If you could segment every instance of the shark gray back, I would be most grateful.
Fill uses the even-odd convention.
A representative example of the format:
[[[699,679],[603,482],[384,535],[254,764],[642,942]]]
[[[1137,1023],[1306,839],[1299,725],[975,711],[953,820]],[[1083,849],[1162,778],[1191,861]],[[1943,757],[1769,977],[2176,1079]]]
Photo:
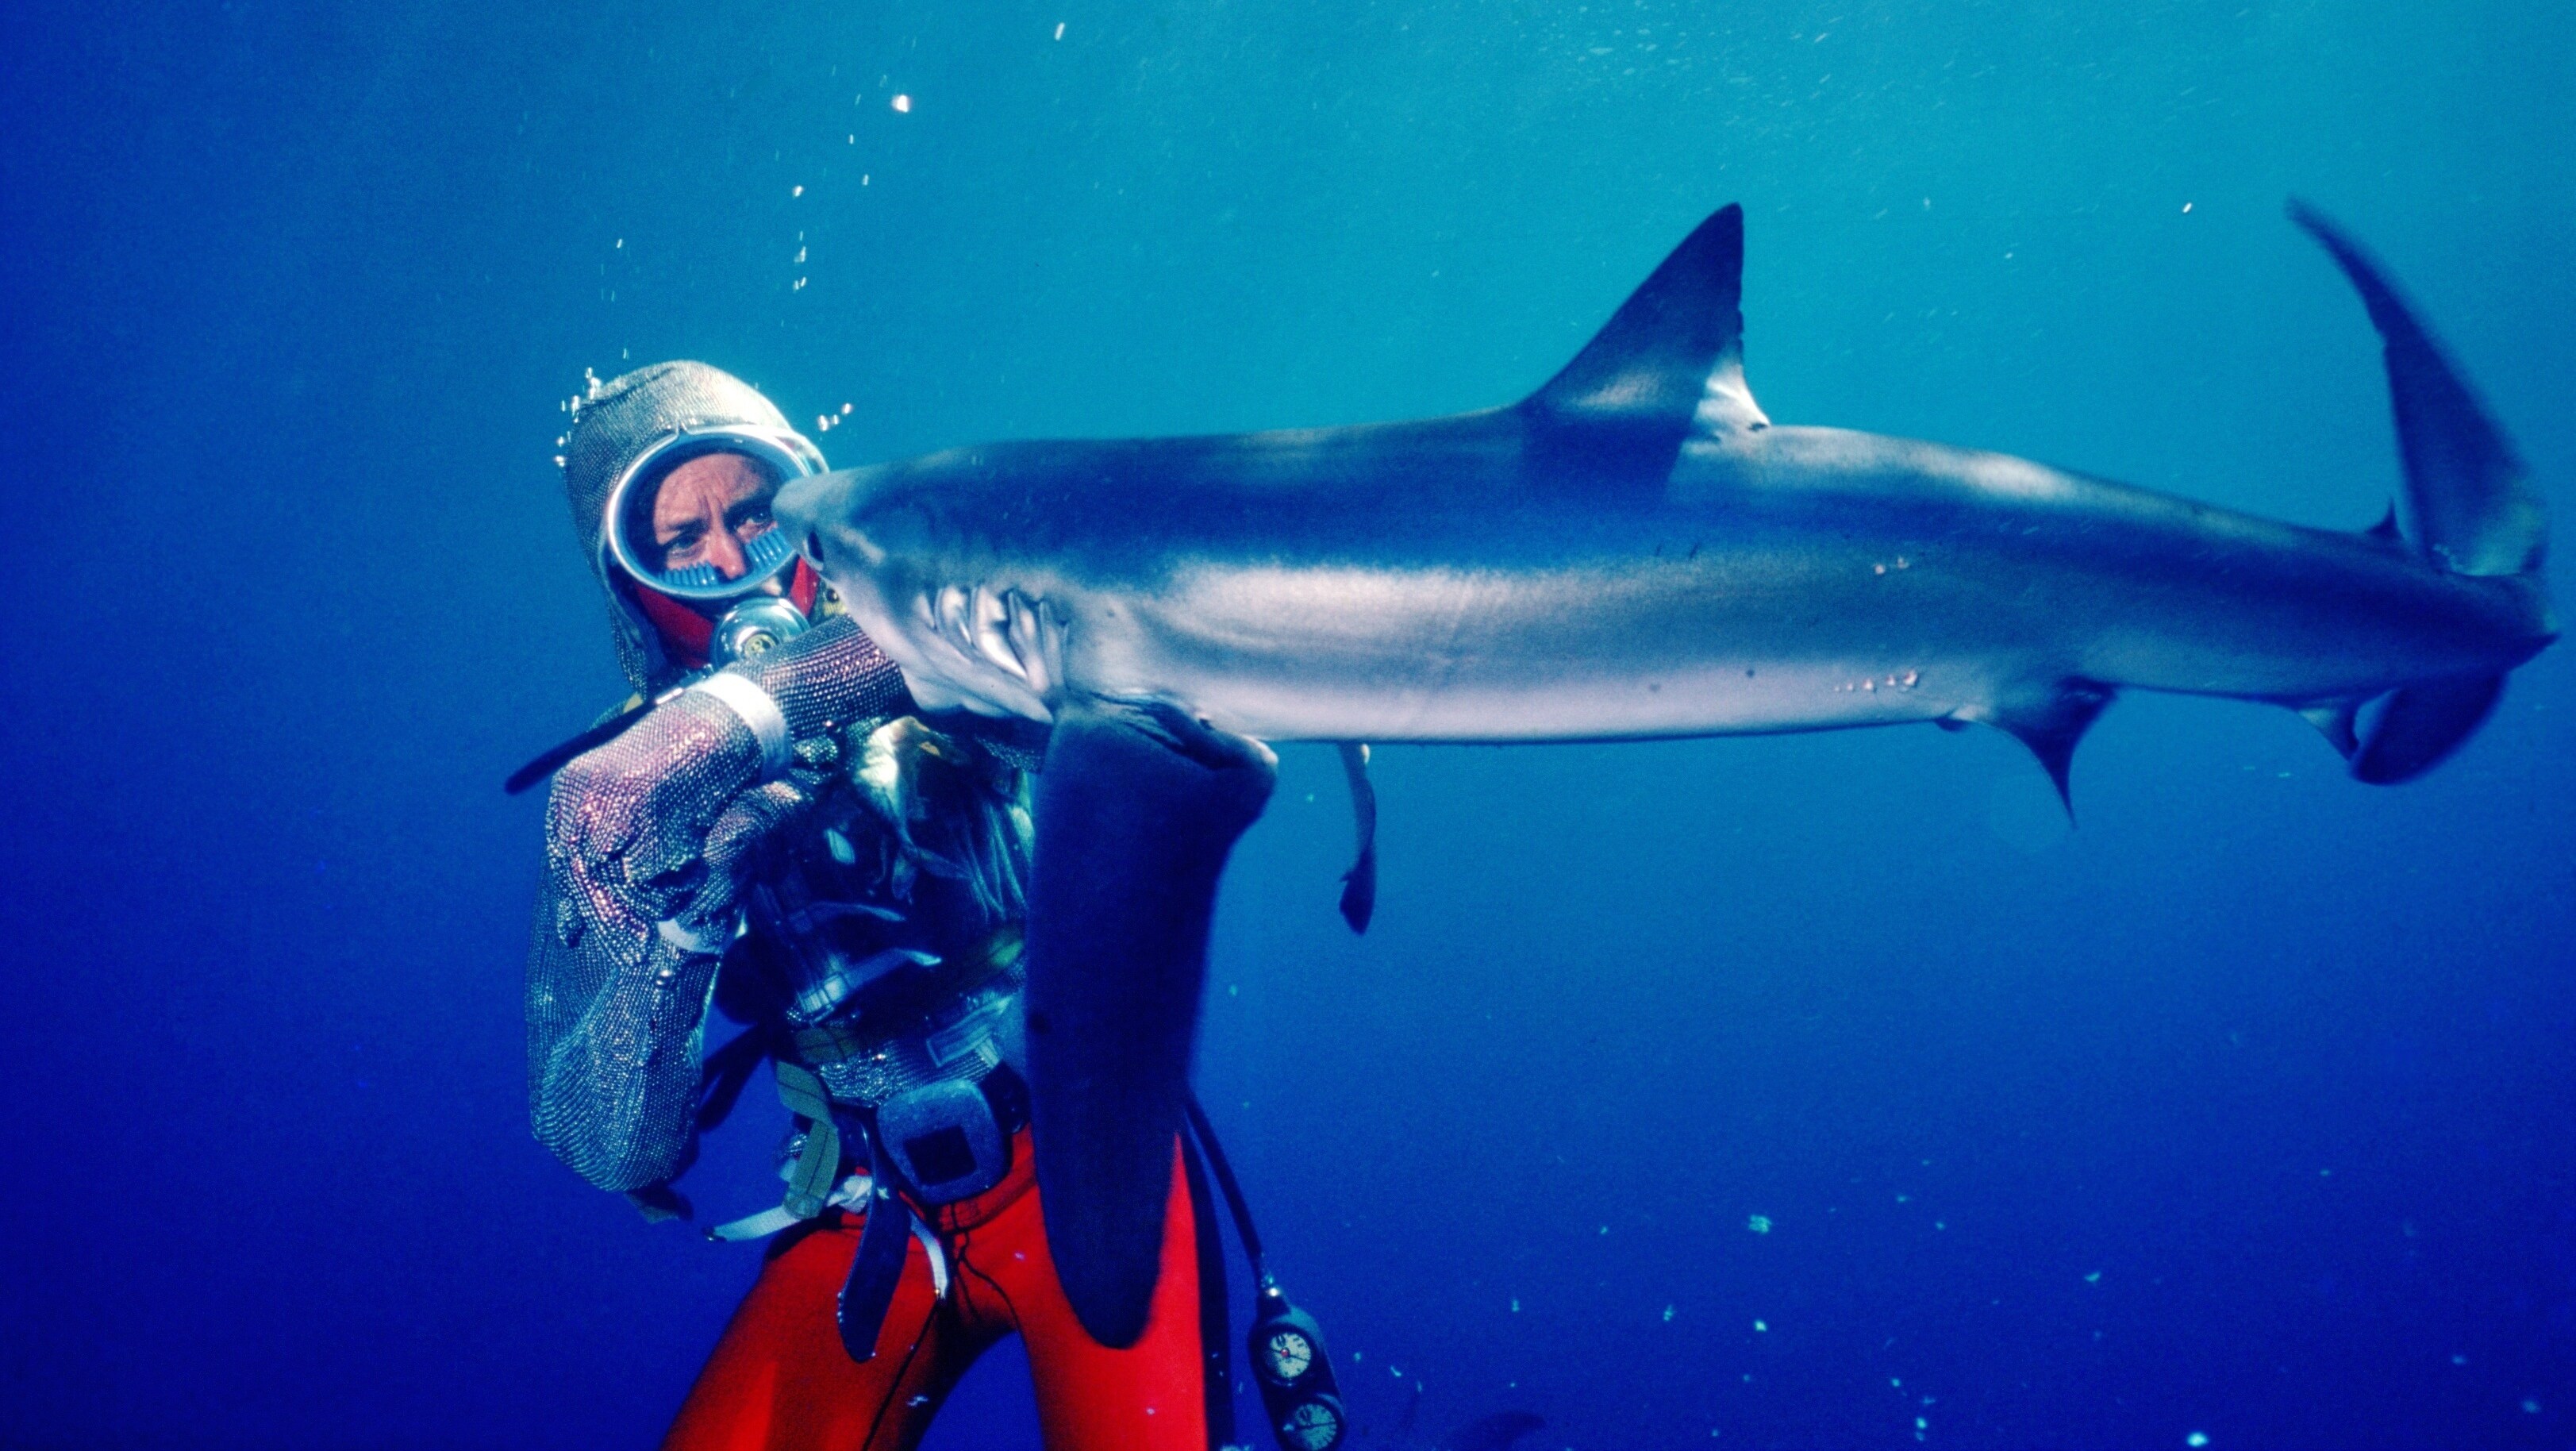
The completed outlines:
[[[1270,740],[1573,740],[1791,731],[1916,722],[1993,724],[2027,743],[2063,791],[2076,742],[2122,688],[2274,701],[2314,721],[2367,782],[2403,781],[2442,761],[2486,719],[2508,672],[2555,638],[2542,572],[2545,514],[2504,436],[2379,269],[2329,223],[2296,211],[2360,291],[2384,341],[2406,475],[2406,522],[2348,534],[2277,523],[1989,453],[1831,429],[1774,427],[1754,402],[1741,367],[1742,212],[1728,206],[1692,233],[1559,376],[1521,403],[1447,419],[1214,437],[983,445],[801,481],[780,495],[781,515],[926,706],[1050,721],[1030,919],[1031,1060],[1041,1191],[1069,1298],[1104,1343],[1132,1342],[1149,1309],[1214,891],[1226,853],[1267,796]]]

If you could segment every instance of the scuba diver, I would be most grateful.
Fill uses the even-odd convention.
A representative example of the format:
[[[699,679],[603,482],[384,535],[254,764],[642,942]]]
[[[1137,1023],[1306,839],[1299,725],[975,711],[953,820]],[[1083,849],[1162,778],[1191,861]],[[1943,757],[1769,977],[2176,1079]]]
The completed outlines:
[[[1024,1336],[1045,1444],[1060,1451],[1198,1451],[1233,1439],[1223,1269],[1201,1156],[1184,1146],[1176,1161],[1159,1285],[1143,1337],[1113,1350],[1086,1336],[1058,1284],[1043,1229],[1029,1137],[1019,962],[1030,832],[1025,776],[1039,747],[991,723],[925,722],[895,667],[846,616],[767,511],[784,481],[824,469],[822,457],[755,389],[708,365],[675,361],[597,383],[578,401],[561,460],[576,529],[604,592],[621,663],[638,693],[624,709],[514,777],[515,790],[564,762],[549,800],[547,870],[534,926],[526,996],[533,1127],[539,1140],[594,1185],[628,1194],[651,1219],[691,1214],[671,1184],[762,1061],[771,1062],[795,1129],[782,1152],[783,1204],[709,1231],[723,1240],[774,1235],[758,1278],[723,1333],[663,1444],[670,1449],[912,1447],[970,1363],[1009,1332]],[[709,1056],[701,1053],[710,1005],[748,1028]],[[1294,1442],[1319,1451],[1341,1440],[1338,1400],[1328,1435]]]

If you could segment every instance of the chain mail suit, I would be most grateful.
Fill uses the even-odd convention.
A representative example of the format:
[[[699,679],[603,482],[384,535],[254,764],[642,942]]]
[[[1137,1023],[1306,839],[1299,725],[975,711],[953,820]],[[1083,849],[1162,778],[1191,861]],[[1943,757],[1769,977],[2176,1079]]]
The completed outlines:
[[[557,774],[546,815],[546,873],[532,934],[526,1000],[532,1120],[538,1138],[589,1182],[686,1213],[667,1185],[689,1166],[715,1074],[705,1047],[711,1011],[748,1025],[725,1054],[744,1072],[763,1055],[806,1075],[830,1102],[798,1101],[788,1176],[826,1152],[828,1198],[809,1201],[772,1243],[759,1279],[726,1331],[664,1444],[678,1448],[901,1448],[917,1443],[947,1392],[984,1349],[1015,1330],[1026,1340],[1049,1448],[1207,1448],[1230,1435],[1222,1280],[1205,1189],[1194,1160],[1176,1161],[1162,1283],[1147,1336],[1115,1352],[1085,1336],[1053,1277],[1024,1120],[1005,1122],[1009,1169],[987,1189],[940,1203],[904,1190],[914,1229],[869,1356],[835,1329],[873,1202],[864,1144],[880,1106],[940,1081],[1007,1083],[1021,1050],[1015,955],[1030,841],[1022,750],[915,718],[898,669],[846,618],[832,616],[785,645],[694,682]],[[595,388],[567,440],[567,481],[596,564],[599,482],[669,427],[777,419],[759,395],[703,364],[665,364]],[[602,571],[630,679],[650,690],[688,679],[612,567]]]

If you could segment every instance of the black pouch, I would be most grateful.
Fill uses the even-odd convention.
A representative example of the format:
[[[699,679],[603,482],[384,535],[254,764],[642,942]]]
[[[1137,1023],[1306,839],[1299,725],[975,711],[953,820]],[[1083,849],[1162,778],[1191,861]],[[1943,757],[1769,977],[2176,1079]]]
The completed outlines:
[[[885,1102],[875,1110],[879,1144],[904,1183],[927,1205],[943,1205],[984,1192],[1000,1182],[1011,1167],[1010,1144],[985,1090],[974,1082],[952,1081],[916,1087]]]

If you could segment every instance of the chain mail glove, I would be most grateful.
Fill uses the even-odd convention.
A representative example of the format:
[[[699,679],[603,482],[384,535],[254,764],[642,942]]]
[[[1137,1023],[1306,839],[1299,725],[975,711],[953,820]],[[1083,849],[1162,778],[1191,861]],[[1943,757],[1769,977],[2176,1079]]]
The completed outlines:
[[[796,743],[905,708],[901,673],[845,618],[825,622],[786,646],[701,681],[614,740],[572,761],[555,779],[547,819],[547,868],[529,964],[527,1004],[533,1124],[538,1138],[586,1178],[606,1189],[631,1190],[662,1182],[685,1166],[691,1148],[703,1021],[716,967],[736,932],[742,876],[771,832],[799,817],[811,799],[792,774]]]

